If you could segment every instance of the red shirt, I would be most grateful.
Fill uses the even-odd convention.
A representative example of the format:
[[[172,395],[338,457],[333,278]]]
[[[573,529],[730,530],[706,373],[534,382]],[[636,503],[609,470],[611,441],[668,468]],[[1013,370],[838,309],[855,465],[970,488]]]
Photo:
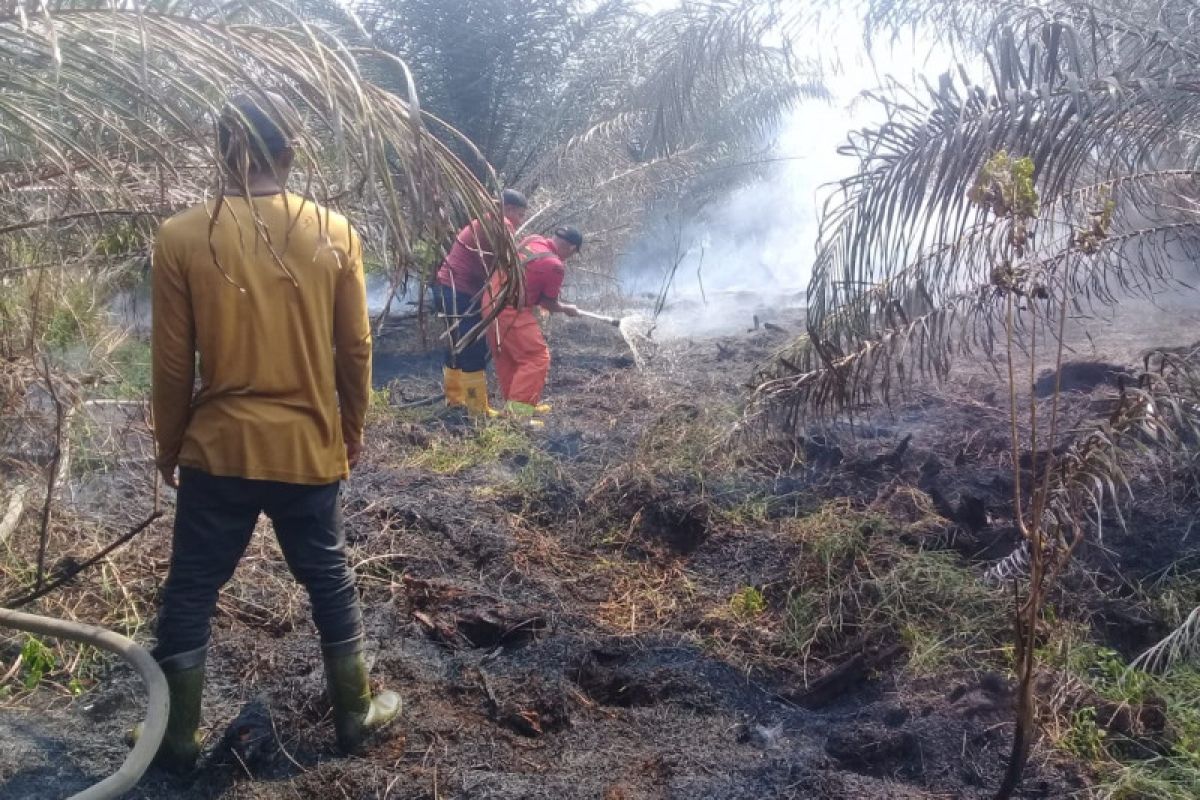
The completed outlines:
[[[558,298],[565,275],[565,266],[559,255],[551,238],[536,235],[523,239],[518,249],[519,254],[524,270],[525,288],[524,307],[538,306],[543,300],[554,300]]]
[[[439,269],[436,278],[439,284],[452,288],[459,292],[473,296],[479,293],[487,282],[487,276],[493,271],[496,255],[480,220],[474,220],[459,232],[446,258]],[[515,232],[512,223],[506,219],[505,223],[510,234]]]

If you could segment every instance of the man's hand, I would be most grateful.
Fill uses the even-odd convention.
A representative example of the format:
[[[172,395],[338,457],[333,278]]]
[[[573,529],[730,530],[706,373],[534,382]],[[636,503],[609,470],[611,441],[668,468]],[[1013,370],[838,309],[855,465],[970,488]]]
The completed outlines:
[[[579,316],[579,310],[576,305],[562,302],[556,298],[552,299],[542,299],[541,308],[544,312],[562,313],[568,316],[576,317]]]
[[[177,470],[175,465],[164,465],[159,467],[160,474],[165,485],[173,489],[178,489],[178,485]]]
[[[355,468],[360,458],[363,448],[363,441],[351,442],[346,442],[346,454],[348,465],[351,469]]]

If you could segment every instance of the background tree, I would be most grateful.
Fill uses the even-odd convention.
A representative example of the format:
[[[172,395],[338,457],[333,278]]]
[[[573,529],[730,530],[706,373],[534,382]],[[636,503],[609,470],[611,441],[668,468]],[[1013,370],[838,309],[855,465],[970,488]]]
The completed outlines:
[[[532,194],[534,210],[528,229],[546,230],[570,222],[589,233],[589,264],[610,265],[651,204],[682,197],[695,204],[756,173],[747,165],[768,149],[781,115],[802,96],[825,96],[812,64],[752,35],[754,23],[739,16],[740,3],[691,4],[650,15],[630,0],[609,0],[598,5],[571,0],[396,0],[387,2],[352,2],[346,8],[322,2],[301,2],[303,12],[342,34],[395,53],[412,66],[432,129],[483,178],[484,163],[493,167],[503,183]],[[371,73],[381,85],[401,88],[397,75]]]

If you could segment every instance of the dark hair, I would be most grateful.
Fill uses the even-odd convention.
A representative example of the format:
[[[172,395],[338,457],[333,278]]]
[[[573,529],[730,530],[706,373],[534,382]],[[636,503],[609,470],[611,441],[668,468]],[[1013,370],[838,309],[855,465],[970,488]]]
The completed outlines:
[[[501,200],[503,205],[526,209],[528,205],[526,197],[519,191],[512,189],[504,189],[501,195]]]
[[[292,105],[278,94],[264,92],[262,103],[247,95],[240,95],[230,99],[222,110],[217,126],[218,144],[221,157],[231,171],[240,172],[244,167],[243,159],[247,158],[250,171],[266,171],[271,169],[286,149],[292,146],[300,128],[299,116]]]

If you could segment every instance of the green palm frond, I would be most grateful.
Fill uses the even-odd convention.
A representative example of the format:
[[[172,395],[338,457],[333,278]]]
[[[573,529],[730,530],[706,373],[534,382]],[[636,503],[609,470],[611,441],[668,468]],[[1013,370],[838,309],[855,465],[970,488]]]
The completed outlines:
[[[708,4],[687,4],[647,19],[635,33],[625,70],[638,77],[626,89],[620,109],[636,158],[643,160],[665,156],[699,141],[737,140],[729,134],[748,127],[752,137],[763,129],[773,127],[782,112],[803,95],[826,96],[823,86],[811,76],[807,83],[797,83],[796,75],[816,75],[815,66],[796,64],[782,47],[764,44],[754,19],[739,12],[743,4],[720,2]]]
[[[764,46],[751,35],[751,25],[740,16],[740,3],[689,4],[679,9],[649,15],[630,0],[586,4],[575,0],[403,0],[385,3],[368,0],[351,4],[373,44],[403,57],[412,67],[423,89],[423,108],[470,139],[479,151],[452,144],[469,165],[489,161],[509,184],[532,190],[551,181],[555,165],[570,154],[602,167],[654,161],[702,146],[729,151],[743,146],[757,147],[797,96],[822,96],[823,88],[815,77],[796,81],[797,68],[780,46]],[[333,26],[345,28],[344,14],[337,10],[323,16]]]
[[[423,107],[471,140],[487,161],[481,163],[472,150],[453,145],[472,168],[485,169],[488,162],[511,184],[520,183],[531,160],[580,126],[596,107],[616,97],[620,75],[612,68],[634,14],[628,1],[610,0],[584,11],[575,0],[407,0],[383,3],[367,1],[350,4],[374,46],[395,54],[411,65],[423,92]],[[331,22],[342,25],[343,11],[324,15]]]

